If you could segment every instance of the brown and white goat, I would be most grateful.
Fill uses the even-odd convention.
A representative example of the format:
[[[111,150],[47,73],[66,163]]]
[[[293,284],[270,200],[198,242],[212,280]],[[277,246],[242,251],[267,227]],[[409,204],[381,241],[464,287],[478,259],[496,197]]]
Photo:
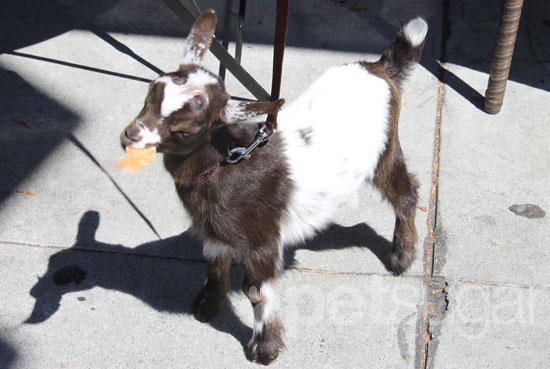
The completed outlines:
[[[281,268],[283,247],[302,242],[329,224],[336,209],[354,195],[365,181],[372,183],[393,206],[396,215],[394,233],[389,260],[389,269],[399,275],[409,267],[415,256],[416,228],[417,180],[407,171],[398,138],[401,86],[407,74],[420,58],[427,29],[427,23],[420,18],[412,20],[399,30],[392,44],[377,62],[361,62],[330,68],[295,101],[280,111],[282,99],[271,103],[232,101],[219,78],[199,65],[211,42],[216,23],[216,14],[209,9],[199,17],[189,34],[183,60],[177,71],[160,76],[150,84],[144,107],[135,120],[121,134],[121,144],[135,148],[154,146],[164,154],[164,165],[174,179],[179,196],[192,219],[192,228],[204,240],[204,255],[209,264],[207,281],[193,303],[193,311],[200,321],[210,320],[224,304],[229,287],[228,273],[232,259],[241,264],[245,275],[243,290],[253,304],[255,320],[253,335],[248,347],[252,359],[266,364],[275,359],[284,345],[282,335],[283,326],[274,308],[275,282]],[[225,159],[229,148],[251,144],[258,130],[257,124],[238,124],[259,115],[278,111],[278,130],[266,145],[256,150],[249,159],[231,166]]]

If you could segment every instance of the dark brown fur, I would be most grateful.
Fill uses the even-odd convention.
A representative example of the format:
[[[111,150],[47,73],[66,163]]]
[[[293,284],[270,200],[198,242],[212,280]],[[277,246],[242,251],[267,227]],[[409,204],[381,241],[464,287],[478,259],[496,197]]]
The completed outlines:
[[[279,223],[292,188],[285,163],[272,158],[282,157],[280,140],[278,136],[272,137],[270,144],[255,152],[249,160],[241,162],[237,166],[222,165],[215,175],[202,182],[196,182],[195,178],[222,161],[224,152],[229,148],[241,142],[251,142],[258,128],[244,124],[220,127],[213,135],[211,142],[187,157],[165,153],[164,159],[165,167],[174,177],[178,194],[193,220],[193,228],[203,239],[220,241],[231,248],[231,256],[240,262],[245,275],[245,283],[242,288],[247,290],[253,285],[259,292],[263,283],[277,278],[279,259]],[[198,295],[193,306],[194,313],[200,321],[207,321],[224,305],[228,276],[225,266],[229,264],[231,257],[220,260],[210,261],[207,282]],[[250,349],[251,358],[255,361],[267,363],[275,359],[283,345],[280,321],[275,317],[273,322],[268,323],[260,336],[254,338],[254,350]],[[254,309],[263,309],[261,302]]]
[[[417,233],[414,221],[418,197],[417,193],[418,183],[415,177],[408,172],[403,155],[398,136],[398,123],[400,114],[401,96],[400,88],[389,75],[382,61],[372,63],[361,63],[369,72],[382,78],[388,83],[391,93],[388,137],[385,149],[380,158],[374,177],[374,184],[381,193],[393,206],[396,216],[395,226],[392,244],[392,249],[389,254],[387,267],[397,275],[402,274],[415,259],[415,250],[414,246],[417,240]]]
[[[206,322],[210,320],[220,310],[224,303],[230,287],[229,278],[229,270],[231,262],[231,258],[217,259],[209,262],[209,267],[207,275],[207,281],[193,302],[192,311],[199,321]]]

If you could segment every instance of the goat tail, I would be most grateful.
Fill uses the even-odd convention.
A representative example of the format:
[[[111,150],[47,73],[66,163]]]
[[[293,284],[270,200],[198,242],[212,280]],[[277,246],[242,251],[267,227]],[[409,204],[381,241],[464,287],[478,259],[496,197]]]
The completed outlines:
[[[400,86],[420,59],[426,36],[428,30],[428,26],[425,20],[420,17],[418,17],[409,21],[402,26],[397,33],[395,38],[389,47],[381,57],[380,61],[392,79]]]

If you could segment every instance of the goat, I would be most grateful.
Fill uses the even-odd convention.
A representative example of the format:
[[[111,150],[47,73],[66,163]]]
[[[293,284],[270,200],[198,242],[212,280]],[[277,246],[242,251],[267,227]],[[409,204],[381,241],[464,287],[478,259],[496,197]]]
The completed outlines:
[[[275,282],[281,268],[283,247],[302,242],[329,224],[336,209],[354,195],[365,181],[372,183],[393,206],[397,218],[387,267],[398,276],[413,262],[417,237],[415,222],[418,182],[407,170],[398,138],[401,87],[407,75],[419,60],[428,26],[421,17],[409,21],[398,32],[394,40],[378,61],[356,63],[329,68],[293,103],[281,110],[284,100],[269,102],[247,102],[231,100],[220,78],[198,65],[210,46],[217,20],[214,10],[207,10],[199,17],[189,33],[183,59],[177,71],[161,75],[151,83],[142,111],[121,134],[121,144],[137,149],[154,146],[162,153],[165,167],[173,177],[179,197],[192,219],[192,228],[203,240],[203,253],[209,265],[206,282],[193,303],[193,311],[198,320],[205,322],[212,318],[224,304],[229,287],[229,270],[232,259],[240,263],[244,272],[243,290],[254,307],[253,335],[248,345],[251,360],[266,364],[275,359],[284,345],[282,336],[283,326],[274,308]],[[258,131],[257,125],[244,122],[260,115],[278,112],[278,129],[266,145],[256,150],[250,158],[233,165],[226,161],[227,149],[250,144]]]

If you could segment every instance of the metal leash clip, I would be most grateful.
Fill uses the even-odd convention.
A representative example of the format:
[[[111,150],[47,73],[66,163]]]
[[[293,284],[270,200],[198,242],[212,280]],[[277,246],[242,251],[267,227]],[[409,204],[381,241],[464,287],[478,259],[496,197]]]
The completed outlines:
[[[266,123],[260,129],[255,139],[251,145],[247,147],[238,147],[228,150],[228,154],[226,158],[226,162],[230,164],[236,164],[242,160],[246,160],[250,158],[250,153],[259,146],[268,141],[268,139],[276,132],[269,130],[269,132],[265,131],[268,130]]]

